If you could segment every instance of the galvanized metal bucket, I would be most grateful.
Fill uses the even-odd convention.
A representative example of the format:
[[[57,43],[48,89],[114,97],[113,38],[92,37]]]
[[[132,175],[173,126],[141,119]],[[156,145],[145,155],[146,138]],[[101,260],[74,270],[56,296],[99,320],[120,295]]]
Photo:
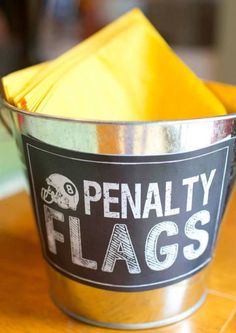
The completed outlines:
[[[72,317],[95,325],[123,329],[138,329],[156,327],[176,322],[188,316],[198,309],[204,301],[207,293],[206,278],[208,264],[212,256],[219,224],[227,198],[229,186],[233,183],[234,151],[234,140],[236,129],[236,115],[177,121],[133,122],[107,122],[60,118],[26,112],[12,107],[1,99],[1,114],[3,122],[8,125],[15,138],[25,170],[30,177],[32,194],[50,283],[50,294],[56,305]],[[57,158],[66,158],[67,171],[65,170],[67,183],[73,178],[73,168],[78,166],[80,176],[86,171],[90,178],[90,190],[84,198],[80,184],[77,191],[73,185],[78,183],[74,179],[66,190],[74,199],[74,206],[69,206],[69,201],[60,201],[53,190],[51,173],[41,190],[38,173],[47,168],[44,164],[51,163],[59,169],[53,175],[62,173],[63,166]],[[148,188],[147,196],[141,194],[141,207],[144,208],[153,183],[158,184],[150,180],[149,169],[151,174],[158,177],[160,194],[159,199],[164,200],[162,191],[165,185],[165,206],[159,216],[154,202],[156,197],[149,198],[149,210],[141,216],[137,211],[138,206],[132,189]],[[122,227],[121,233],[128,230],[130,239],[131,258],[127,258],[125,243],[119,238],[119,247],[112,255],[111,250],[115,235],[111,237],[104,257],[103,266],[99,264],[102,247],[102,234],[96,235],[101,229],[106,239],[106,225],[111,229]],[[167,199],[172,187],[174,192],[175,174],[183,172],[179,189],[180,200],[175,196],[167,214]],[[209,224],[209,217],[206,212],[212,195],[212,206],[220,198],[218,213]],[[194,214],[194,201],[201,193],[205,196],[198,202],[202,207],[198,223],[197,215],[181,229],[183,224],[191,219],[190,215]],[[204,229],[206,239],[212,242],[208,257],[201,259],[204,254],[204,236],[196,236],[198,229]],[[125,209],[117,204],[126,189],[133,193],[133,207],[131,197],[122,197],[126,202]],[[67,234],[60,226],[70,223],[70,250],[65,248]],[[72,252],[72,263],[61,264],[63,253]],[[83,224],[82,218],[86,219],[90,235],[82,236],[82,243],[78,243],[79,233],[86,233],[86,228]],[[94,185],[97,172],[102,178],[109,176],[102,184]],[[189,170],[197,165],[201,168],[199,175],[193,173],[191,178]],[[178,260],[182,268],[174,268],[181,273],[175,277],[172,268]],[[141,228],[148,228],[145,236],[137,235]],[[111,192],[105,192],[104,187],[112,183]],[[51,153],[46,161],[38,155]],[[218,172],[218,183],[214,184],[214,172]],[[120,181],[113,181],[113,169]],[[181,203],[184,199],[192,197],[192,201]],[[184,215],[175,207],[179,205],[184,211]],[[83,211],[86,199],[90,206]],[[222,181],[220,171],[213,171],[222,166]],[[206,170],[212,162],[211,174]],[[60,261],[59,265],[56,257],[60,251]],[[76,211],[79,199],[81,203],[80,209]],[[49,225],[47,230],[42,227],[45,223]],[[184,245],[180,244],[185,232]],[[194,160],[194,164],[186,165],[190,160]],[[100,215],[99,207],[103,207],[104,211]],[[106,212],[104,205],[111,204]],[[41,203],[44,208],[44,216],[40,207]],[[143,247],[142,236],[147,244]],[[168,180],[164,182],[162,187],[161,178]],[[192,263],[199,260],[197,267]],[[207,188],[208,181],[208,193],[202,191]],[[90,223],[90,218],[94,219],[94,224]],[[100,265],[100,275],[96,275]],[[97,230],[96,223],[102,226]],[[209,206],[209,213],[214,215]],[[197,253],[202,245],[202,252]],[[82,178],[78,181],[89,181]],[[100,189],[96,193],[96,185]],[[152,246],[156,246],[154,254]],[[128,276],[127,284],[124,276]],[[147,178],[149,183],[144,185]],[[121,188],[123,192],[116,192]],[[80,270],[76,274],[74,269]],[[214,191],[209,190],[211,185]],[[208,227],[212,223],[213,227]]]

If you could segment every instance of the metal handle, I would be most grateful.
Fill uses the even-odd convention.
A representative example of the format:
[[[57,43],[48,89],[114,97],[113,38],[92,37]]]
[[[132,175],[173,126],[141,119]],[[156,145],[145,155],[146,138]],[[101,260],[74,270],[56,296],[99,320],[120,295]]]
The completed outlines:
[[[0,120],[7,131],[12,137],[13,135],[13,133],[10,127],[4,118],[2,114],[2,112],[0,109]]]
[[[4,117],[3,105],[2,101],[4,100],[4,91],[1,79],[0,81],[0,120],[7,131],[11,136],[13,136],[13,132],[10,125],[9,126],[7,119],[6,121],[6,117]]]

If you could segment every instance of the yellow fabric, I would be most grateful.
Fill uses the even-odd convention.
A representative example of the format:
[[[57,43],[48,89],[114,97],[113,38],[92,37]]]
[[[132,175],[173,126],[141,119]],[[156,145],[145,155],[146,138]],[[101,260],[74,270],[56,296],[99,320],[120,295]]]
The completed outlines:
[[[195,118],[222,115],[226,114],[226,110],[221,102],[207,87],[173,52],[159,34],[139,10],[133,10],[74,48],[48,64],[41,71],[25,81],[21,90],[10,97],[14,104],[29,111],[58,116],[86,119],[111,120],[154,120]],[[6,76],[3,81],[4,86],[10,87]],[[15,81],[11,79],[11,85]]]

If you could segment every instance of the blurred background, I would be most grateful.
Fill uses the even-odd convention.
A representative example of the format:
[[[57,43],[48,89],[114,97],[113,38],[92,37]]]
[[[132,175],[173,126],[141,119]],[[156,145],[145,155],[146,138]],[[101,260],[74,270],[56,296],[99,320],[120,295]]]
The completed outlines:
[[[134,7],[140,7],[162,35],[184,61],[203,79],[216,80],[236,85],[236,44],[235,40],[236,30],[236,0],[40,0],[0,0],[0,72],[1,76],[21,68],[56,57],[125,12]],[[24,188],[24,181],[20,169],[20,165],[14,143],[3,127],[0,124],[0,198]]]

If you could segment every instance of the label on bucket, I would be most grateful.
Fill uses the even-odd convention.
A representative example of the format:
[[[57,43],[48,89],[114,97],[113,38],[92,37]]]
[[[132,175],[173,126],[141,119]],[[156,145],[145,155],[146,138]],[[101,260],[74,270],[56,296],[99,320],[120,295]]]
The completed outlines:
[[[98,288],[129,292],[155,289],[174,284],[195,274],[206,266],[211,260],[226,197],[232,161],[234,141],[230,140],[191,152],[158,156],[116,156],[81,153],[52,146],[23,135],[23,140],[35,208],[45,259],[58,271],[70,278]]]

